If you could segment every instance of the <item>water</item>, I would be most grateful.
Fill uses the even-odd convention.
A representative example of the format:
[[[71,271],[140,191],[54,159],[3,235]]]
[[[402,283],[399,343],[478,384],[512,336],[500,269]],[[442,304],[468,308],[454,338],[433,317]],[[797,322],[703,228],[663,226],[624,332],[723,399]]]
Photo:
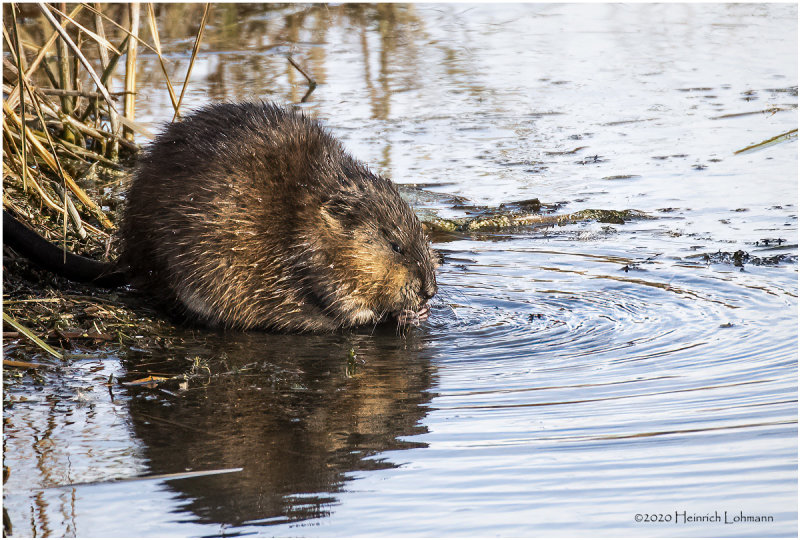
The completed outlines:
[[[423,215],[466,216],[470,205],[490,206],[537,197],[566,213],[590,208],[642,210],[654,218],[619,224],[583,222],[565,226],[434,236],[434,247],[446,255],[431,320],[401,337],[392,329],[333,336],[279,336],[182,329],[164,351],[108,351],[105,358],[73,361],[73,369],[5,387],[4,461],[11,471],[3,502],[17,536],[388,535],[797,536],[797,139],[747,154],[732,152],[797,127],[797,8],[793,5],[421,5],[392,7],[216,6],[185,100],[189,107],[223,99],[263,98],[297,104],[306,92],[304,79],[285,62],[288,51],[321,83],[302,106],[323,120],[355,154],[398,182],[426,188],[408,192]],[[201,11],[197,6],[161,6],[162,39],[176,80],[182,78]],[[171,116],[156,58],[143,53],[139,120],[154,127]],[[104,387],[110,373],[129,381],[151,372],[173,374],[186,371],[197,357],[199,366],[188,388]],[[242,471],[190,478],[109,480],[231,468]],[[747,251],[752,261],[736,266],[736,250]]]

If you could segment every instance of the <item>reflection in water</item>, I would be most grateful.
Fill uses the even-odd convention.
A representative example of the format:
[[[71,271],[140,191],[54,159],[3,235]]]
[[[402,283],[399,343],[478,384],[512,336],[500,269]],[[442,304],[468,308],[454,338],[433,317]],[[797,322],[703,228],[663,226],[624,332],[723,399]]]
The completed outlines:
[[[201,522],[234,525],[277,522],[325,516],[336,501],[336,494],[354,471],[391,468],[397,464],[370,457],[381,452],[425,446],[421,443],[404,442],[401,438],[427,432],[419,423],[426,412],[433,371],[414,331],[402,338],[383,328],[384,335],[340,337],[305,337],[253,335],[233,335],[212,344],[208,352],[214,359],[208,375],[174,397],[147,390],[136,392],[130,402],[130,414],[135,435],[142,443],[149,470],[154,474],[241,467],[243,472],[168,482],[182,502],[177,507],[194,514]],[[146,362],[154,372],[170,368],[153,357]],[[235,375],[214,376],[223,370]]]
[[[348,4],[333,7],[321,4],[289,7],[265,4],[223,4],[216,7],[203,46],[210,54],[201,57],[188,90],[188,109],[199,100],[248,99],[274,99],[298,103],[307,91],[305,78],[285,60],[287,53],[296,59],[321,86],[336,87],[343,83],[367,88],[372,119],[388,119],[393,94],[418,87],[419,43],[425,40],[423,27],[413,5],[383,4],[374,5]],[[172,63],[168,69],[171,79],[178,88],[188,66],[187,53],[193,42],[185,37],[195,35],[203,4],[184,4],[177,15],[170,7],[160,6],[166,56]],[[153,94],[153,98],[137,102],[137,117],[161,119],[168,105],[160,91],[164,85],[157,57],[146,53],[141,56],[142,67],[139,84]],[[325,45],[338,43],[351,33],[359,36],[358,51],[351,60],[364,71],[352,80],[336,68],[333,74]]]

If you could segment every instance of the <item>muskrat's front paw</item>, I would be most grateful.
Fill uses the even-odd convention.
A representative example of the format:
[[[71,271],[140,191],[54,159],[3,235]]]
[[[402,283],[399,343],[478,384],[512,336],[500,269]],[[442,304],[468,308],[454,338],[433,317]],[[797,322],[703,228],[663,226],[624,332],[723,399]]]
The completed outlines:
[[[397,315],[397,321],[399,325],[406,325],[419,326],[420,323],[427,320],[430,314],[430,304],[426,304],[417,311],[409,310],[404,310]]]

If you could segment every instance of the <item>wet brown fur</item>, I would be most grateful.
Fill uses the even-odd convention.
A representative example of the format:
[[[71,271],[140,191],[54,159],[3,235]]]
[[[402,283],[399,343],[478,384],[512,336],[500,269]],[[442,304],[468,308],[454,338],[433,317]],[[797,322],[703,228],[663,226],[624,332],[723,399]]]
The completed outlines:
[[[420,310],[436,292],[435,261],[419,221],[400,196],[395,185],[347,154],[340,143],[316,122],[303,115],[267,103],[213,104],[170,126],[149,146],[134,175],[121,228],[122,264],[136,286],[146,289],[176,311],[207,324],[244,329],[260,328],[284,331],[326,331],[375,323],[403,312]]]

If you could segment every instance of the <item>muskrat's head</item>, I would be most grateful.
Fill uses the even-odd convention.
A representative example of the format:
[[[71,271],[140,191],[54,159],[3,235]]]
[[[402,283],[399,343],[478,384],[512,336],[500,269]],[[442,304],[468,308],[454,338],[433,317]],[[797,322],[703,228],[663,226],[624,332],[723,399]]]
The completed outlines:
[[[392,317],[401,324],[414,323],[428,316],[428,302],[437,292],[435,272],[439,260],[432,250],[419,220],[389,181],[379,178],[376,183],[366,189],[343,190],[320,204],[318,214],[319,234],[314,247],[317,256],[315,274],[330,277],[320,281],[323,287],[317,295],[325,306],[327,314],[346,327],[375,323]]]

